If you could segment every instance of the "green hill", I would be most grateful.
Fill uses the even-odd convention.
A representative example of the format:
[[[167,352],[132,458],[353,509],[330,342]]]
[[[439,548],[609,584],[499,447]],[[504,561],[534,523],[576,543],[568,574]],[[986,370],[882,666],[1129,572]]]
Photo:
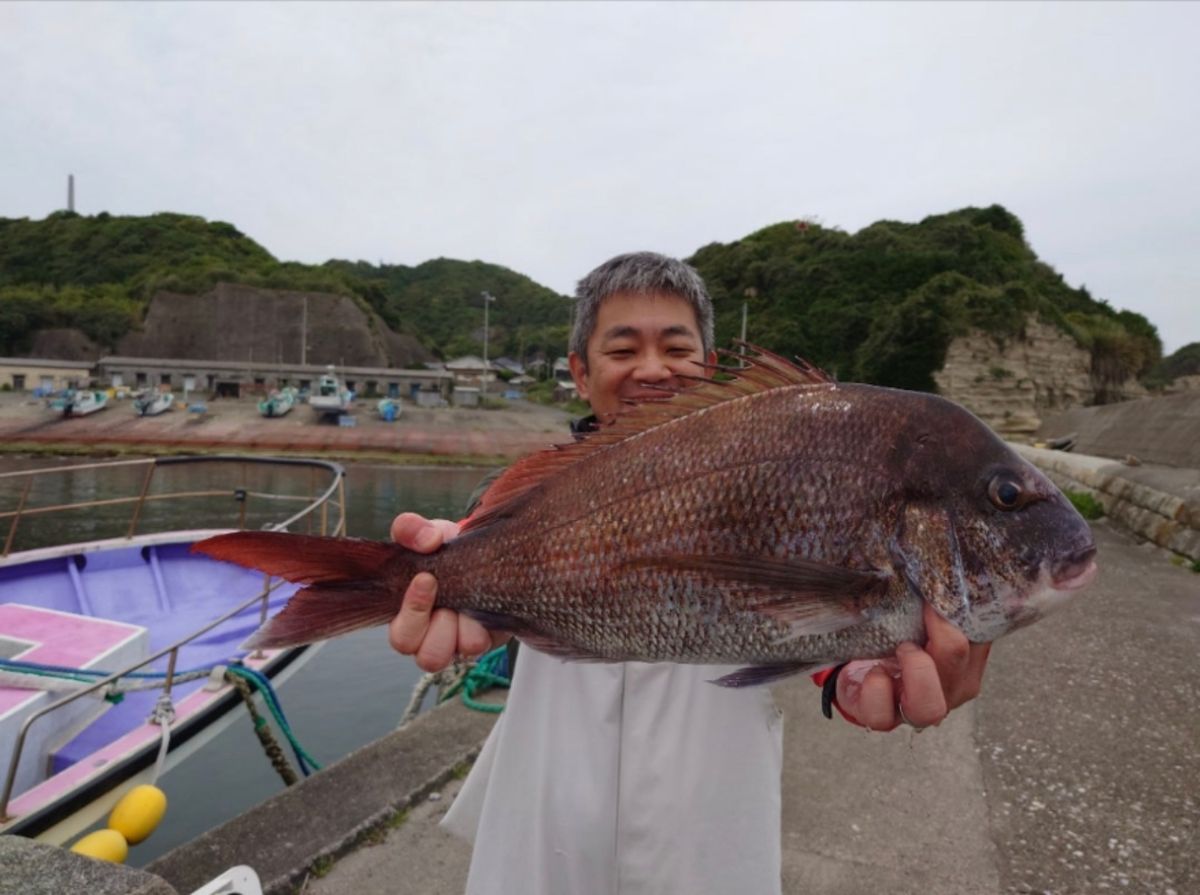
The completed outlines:
[[[1146,378],[1148,384],[1155,386],[1167,385],[1178,377],[1196,375],[1200,374],[1200,341],[1185,345],[1172,354],[1162,359],[1151,371]]]
[[[803,221],[771,225],[733,243],[705,245],[689,259],[706,278],[715,300],[720,345],[739,334],[743,301],[749,309],[748,339],[778,352],[802,355],[848,379],[929,390],[953,337],[977,326],[1001,341],[1019,336],[1029,314],[1036,313],[1072,336],[1092,353],[1092,373],[1103,400],[1104,386],[1149,373],[1162,357],[1156,329],[1140,314],[1116,310],[1081,288],[1072,288],[1027,245],[1020,220],[999,205],[932,216],[914,224],[883,220],[852,234]],[[571,302],[525,276],[495,264],[439,258],[413,267],[335,260],[315,266],[280,261],[230,224],[177,214],[125,217],[58,212],[40,221],[0,219],[0,355],[26,351],[36,329],[75,326],[109,349],[140,321],[151,296],[160,288],[183,293],[203,292],[220,282],[348,295],[375,311],[393,329],[414,335],[444,357],[480,352],[483,317],[481,292],[491,292],[489,355],[525,357],[539,351],[551,356],[565,352]]]
[[[777,223],[733,243],[707,245],[689,259],[707,279],[717,307],[718,343],[725,343],[739,333],[743,301],[748,305],[748,340],[781,352],[799,354],[836,372],[843,379],[929,390],[934,388],[932,373],[942,366],[950,340],[975,325],[1002,341],[1020,335],[1028,313],[1035,312],[1070,334],[1093,354],[1093,375],[1102,382],[1144,375],[1161,357],[1161,344],[1153,325],[1138,313],[1116,311],[1081,288],[1073,289],[1025,243],[1022,223],[1006,209],[996,205],[931,216],[916,224],[882,220],[853,234],[804,222]]]
[[[388,324],[416,334],[429,347],[446,358],[481,352],[483,333],[483,291],[496,298],[489,308],[489,357],[508,355],[522,359],[538,351],[552,357],[565,353],[570,322],[571,302],[561,295],[510,269],[485,262],[438,258],[416,266],[388,265],[375,266],[365,262],[329,261],[323,269],[336,271],[370,285],[383,299],[377,310]]]

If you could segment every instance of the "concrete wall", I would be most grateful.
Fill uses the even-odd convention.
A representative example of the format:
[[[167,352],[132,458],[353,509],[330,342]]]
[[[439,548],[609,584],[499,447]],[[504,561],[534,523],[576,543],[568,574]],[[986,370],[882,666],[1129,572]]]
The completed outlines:
[[[1141,461],[1180,468],[1200,469],[1200,391],[1191,391],[1178,394],[1094,407],[1080,407],[1046,418],[1038,432],[1038,439],[1049,439],[1071,434],[1076,436],[1075,452],[1120,460],[1131,454]]]
[[[1059,488],[1091,494],[1099,501],[1112,521],[1142,538],[1194,561],[1200,561],[1200,470],[1178,470],[1165,468],[1129,467],[1105,458],[1053,451],[1020,445],[1012,445],[1020,454],[1043,470]]]

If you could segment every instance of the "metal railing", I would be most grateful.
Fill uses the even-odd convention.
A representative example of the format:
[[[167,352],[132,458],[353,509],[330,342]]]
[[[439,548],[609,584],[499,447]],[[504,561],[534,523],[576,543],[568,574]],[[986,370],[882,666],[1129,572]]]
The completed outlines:
[[[15,510],[0,513],[0,519],[11,518],[3,556],[7,557],[20,519],[33,515],[131,503],[134,508],[125,539],[133,539],[146,504],[151,501],[232,495],[239,502],[238,526],[212,526],[244,528],[247,501],[250,497],[274,501],[304,501],[307,506],[279,522],[268,526],[270,530],[284,530],[302,520],[308,521],[310,532],[315,522],[319,534],[337,536],[345,535],[345,471],[339,464],[316,460],[228,456],[153,458],[40,469],[0,474],[0,480],[27,477]],[[314,473],[324,471],[332,476],[332,480],[320,494],[307,497],[237,489],[190,490],[150,495],[149,490],[155,471],[161,467],[215,462],[256,464],[262,466],[307,467]],[[270,594],[284,582],[266,576],[260,592],[186,637],[137,662],[84,687],[77,689],[33,713],[22,723],[7,770],[4,789],[0,797],[0,823],[9,822],[8,808],[27,734],[35,722],[78,699],[111,686],[164,656],[169,655],[162,691],[169,697],[174,681],[179,649],[261,601],[260,622],[265,620],[268,611]],[[39,476],[50,476],[81,471],[145,465],[146,471],[137,497],[89,500],[29,509],[27,505],[32,483]],[[330,525],[330,509],[336,510],[334,525]],[[315,489],[315,481],[310,481],[310,488]]]

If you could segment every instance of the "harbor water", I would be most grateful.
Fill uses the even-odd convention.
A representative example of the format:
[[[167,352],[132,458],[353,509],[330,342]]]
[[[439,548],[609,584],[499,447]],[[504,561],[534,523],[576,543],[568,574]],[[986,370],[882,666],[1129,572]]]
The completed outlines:
[[[394,729],[421,671],[409,660],[390,649],[385,630],[377,627],[324,643],[278,691],[289,725],[307,752],[321,764],[329,764]],[[169,801],[164,821],[150,838],[130,850],[128,864],[138,867],[280,791],[284,786],[265,755],[244,709],[238,709],[232,725],[182,764],[163,775],[159,782]],[[387,539],[391,521],[399,511],[410,510],[432,517],[458,518],[485,470],[459,467],[405,467],[385,465],[346,464],[347,531],[350,536]],[[71,478],[69,499],[102,499],[107,496],[98,475],[77,472]],[[77,460],[55,461],[0,457],[0,473],[38,466],[73,465]],[[38,532],[38,542],[87,540],[87,532],[45,529]],[[287,753],[286,741],[277,734]],[[197,480],[197,489],[208,484]],[[177,527],[188,527],[182,518]]]

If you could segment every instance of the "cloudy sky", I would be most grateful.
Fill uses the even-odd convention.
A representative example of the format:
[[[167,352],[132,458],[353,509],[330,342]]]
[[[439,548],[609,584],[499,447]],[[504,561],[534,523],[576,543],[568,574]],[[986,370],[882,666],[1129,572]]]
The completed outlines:
[[[712,241],[730,242],[773,222],[811,216],[851,232],[882,218],[911,221],[964,206],[1001,203],[1021,217],[1034,250],[1068,279],[1117,307],[1138,310],[1158,326],[1167,351],[1200,339],[1199,53],[1200,3],[931,4],[439,3],[0,4],[0,216],[41,218],[65,204],[66,174],[75,173],[77,211],[140,215],[169,209],[233,223],[280,259],[320,262],[332,257],[410,264],[441,256],[499,262],[567,294],[583,273],[612,254],[642,247],[684,256]]]

